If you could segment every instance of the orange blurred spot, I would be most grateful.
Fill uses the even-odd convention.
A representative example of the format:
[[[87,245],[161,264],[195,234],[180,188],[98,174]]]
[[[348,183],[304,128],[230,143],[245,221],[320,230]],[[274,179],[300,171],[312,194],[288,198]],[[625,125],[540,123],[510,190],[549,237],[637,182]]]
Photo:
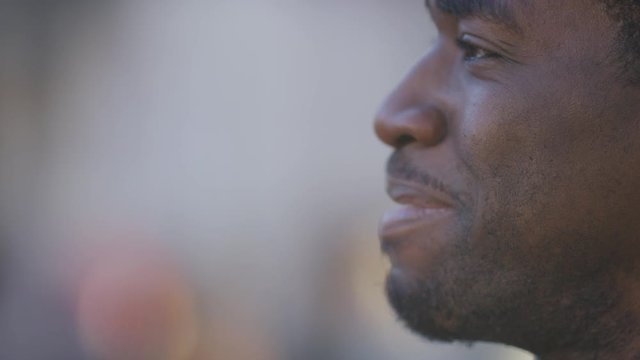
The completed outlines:
[[[189,359],[197,343],[197,325],[193,292],[183,274],[175,264],[161,257],[135,252],[133,253],[111,255],[90,266],[80,285],[77,311],[80,334],[88,351],[102,358],[117,360],[182,360]]]

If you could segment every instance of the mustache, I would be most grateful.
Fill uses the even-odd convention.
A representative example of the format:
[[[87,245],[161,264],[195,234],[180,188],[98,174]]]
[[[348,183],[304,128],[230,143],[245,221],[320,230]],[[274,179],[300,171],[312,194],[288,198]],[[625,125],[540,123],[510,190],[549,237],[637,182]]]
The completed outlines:
[[[465,205],[460,194],[454,191],[441,180],[429,173],[416,167],[402,151],[396,150],[389,158],[386,165],[386,172],[388,176],[402,180],[413,182],[426,186],[443,193],[447,195],[460,205]]]

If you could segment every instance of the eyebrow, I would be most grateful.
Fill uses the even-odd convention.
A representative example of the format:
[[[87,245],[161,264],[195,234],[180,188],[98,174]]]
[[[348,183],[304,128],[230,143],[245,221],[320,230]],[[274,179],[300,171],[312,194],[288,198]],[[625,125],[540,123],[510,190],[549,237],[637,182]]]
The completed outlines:
[[[461,19],[474,17],[483,19],[504,27],[517,33],[521,33],[522,30],[518,23],[512,6],[512,2],[508,0],[434,0],[435,6],[442,12],[451,16]],[[425,5],[430,12],[432,9],[431,0],[426,0]]]

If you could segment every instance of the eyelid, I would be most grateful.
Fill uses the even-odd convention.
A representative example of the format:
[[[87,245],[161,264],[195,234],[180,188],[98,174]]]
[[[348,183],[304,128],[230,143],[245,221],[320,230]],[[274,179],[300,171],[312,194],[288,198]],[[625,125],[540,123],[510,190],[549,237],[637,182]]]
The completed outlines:
[[[480,36],[472,34],[466,32],[462,32],[457,39],[489,52],[497,54],[501,58],[510,62],[520,64],[522,62],[515,60],[515,56],[513,49],[509,49],[504,47],[500,43],[506,43],[501,40],[494,41],[490,41]],[[512,47],[515,45],[507,44]]]
[[[464,60],[467,61],[477,61],[495,59],[499,59],[503,57],[498,53],[474,42],[469,40],[463,36],[456,38],[456,45],[465,53]],[[475,57],[471,57],[467,58],[466,53],[469,52],[482,52],[483,55]]]
[[[476,36],[467,33],[463,33],[455,40],[458,42],[464,44],[468,44],[474,47],[487,51],[487,52],[499,54],[500,50],[496,49],[494,50],[490,43]]]
[[[458,37],[456,39],[456,43],[460,41],[487,52],[493,54],[491,58],[495,60],[500,60],[506,62],[510,64],[521,65],[526,65],[520,59],[516,58],[513,53],[496,44],[481,37],[467,33],[463,33]]]

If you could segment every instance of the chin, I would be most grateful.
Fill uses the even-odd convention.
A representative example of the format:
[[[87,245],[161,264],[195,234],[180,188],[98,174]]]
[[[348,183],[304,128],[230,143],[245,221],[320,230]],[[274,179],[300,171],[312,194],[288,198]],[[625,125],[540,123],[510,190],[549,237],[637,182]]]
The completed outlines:
[[[514,337],[522,325],[517,319],[527,318],[525,309],[529,309],[527,297],[523,294],[530,293],[526,288],[524,293],[517,290],[522,282],[516,279],[509,279],[495,269],[478,266],[471,262],[456,258],[439,264],[435,271],[422,273],[398,266],[393,266],[386,278],[386,292],[388,300],[401,322],[414,332],[431,340],[447,342],[455,341],[468,342],[480,341],[499,342],[513,344]]]
[[[447,342],[461,340],[456,328],[455,314],[450,310],[445,310],[442,302],[437,298],[438,286],[421,281],[417,278],[397,268],[393,268],[386,277],[386,292],[389,303],[401,321],[412,331],[432,340]]]

